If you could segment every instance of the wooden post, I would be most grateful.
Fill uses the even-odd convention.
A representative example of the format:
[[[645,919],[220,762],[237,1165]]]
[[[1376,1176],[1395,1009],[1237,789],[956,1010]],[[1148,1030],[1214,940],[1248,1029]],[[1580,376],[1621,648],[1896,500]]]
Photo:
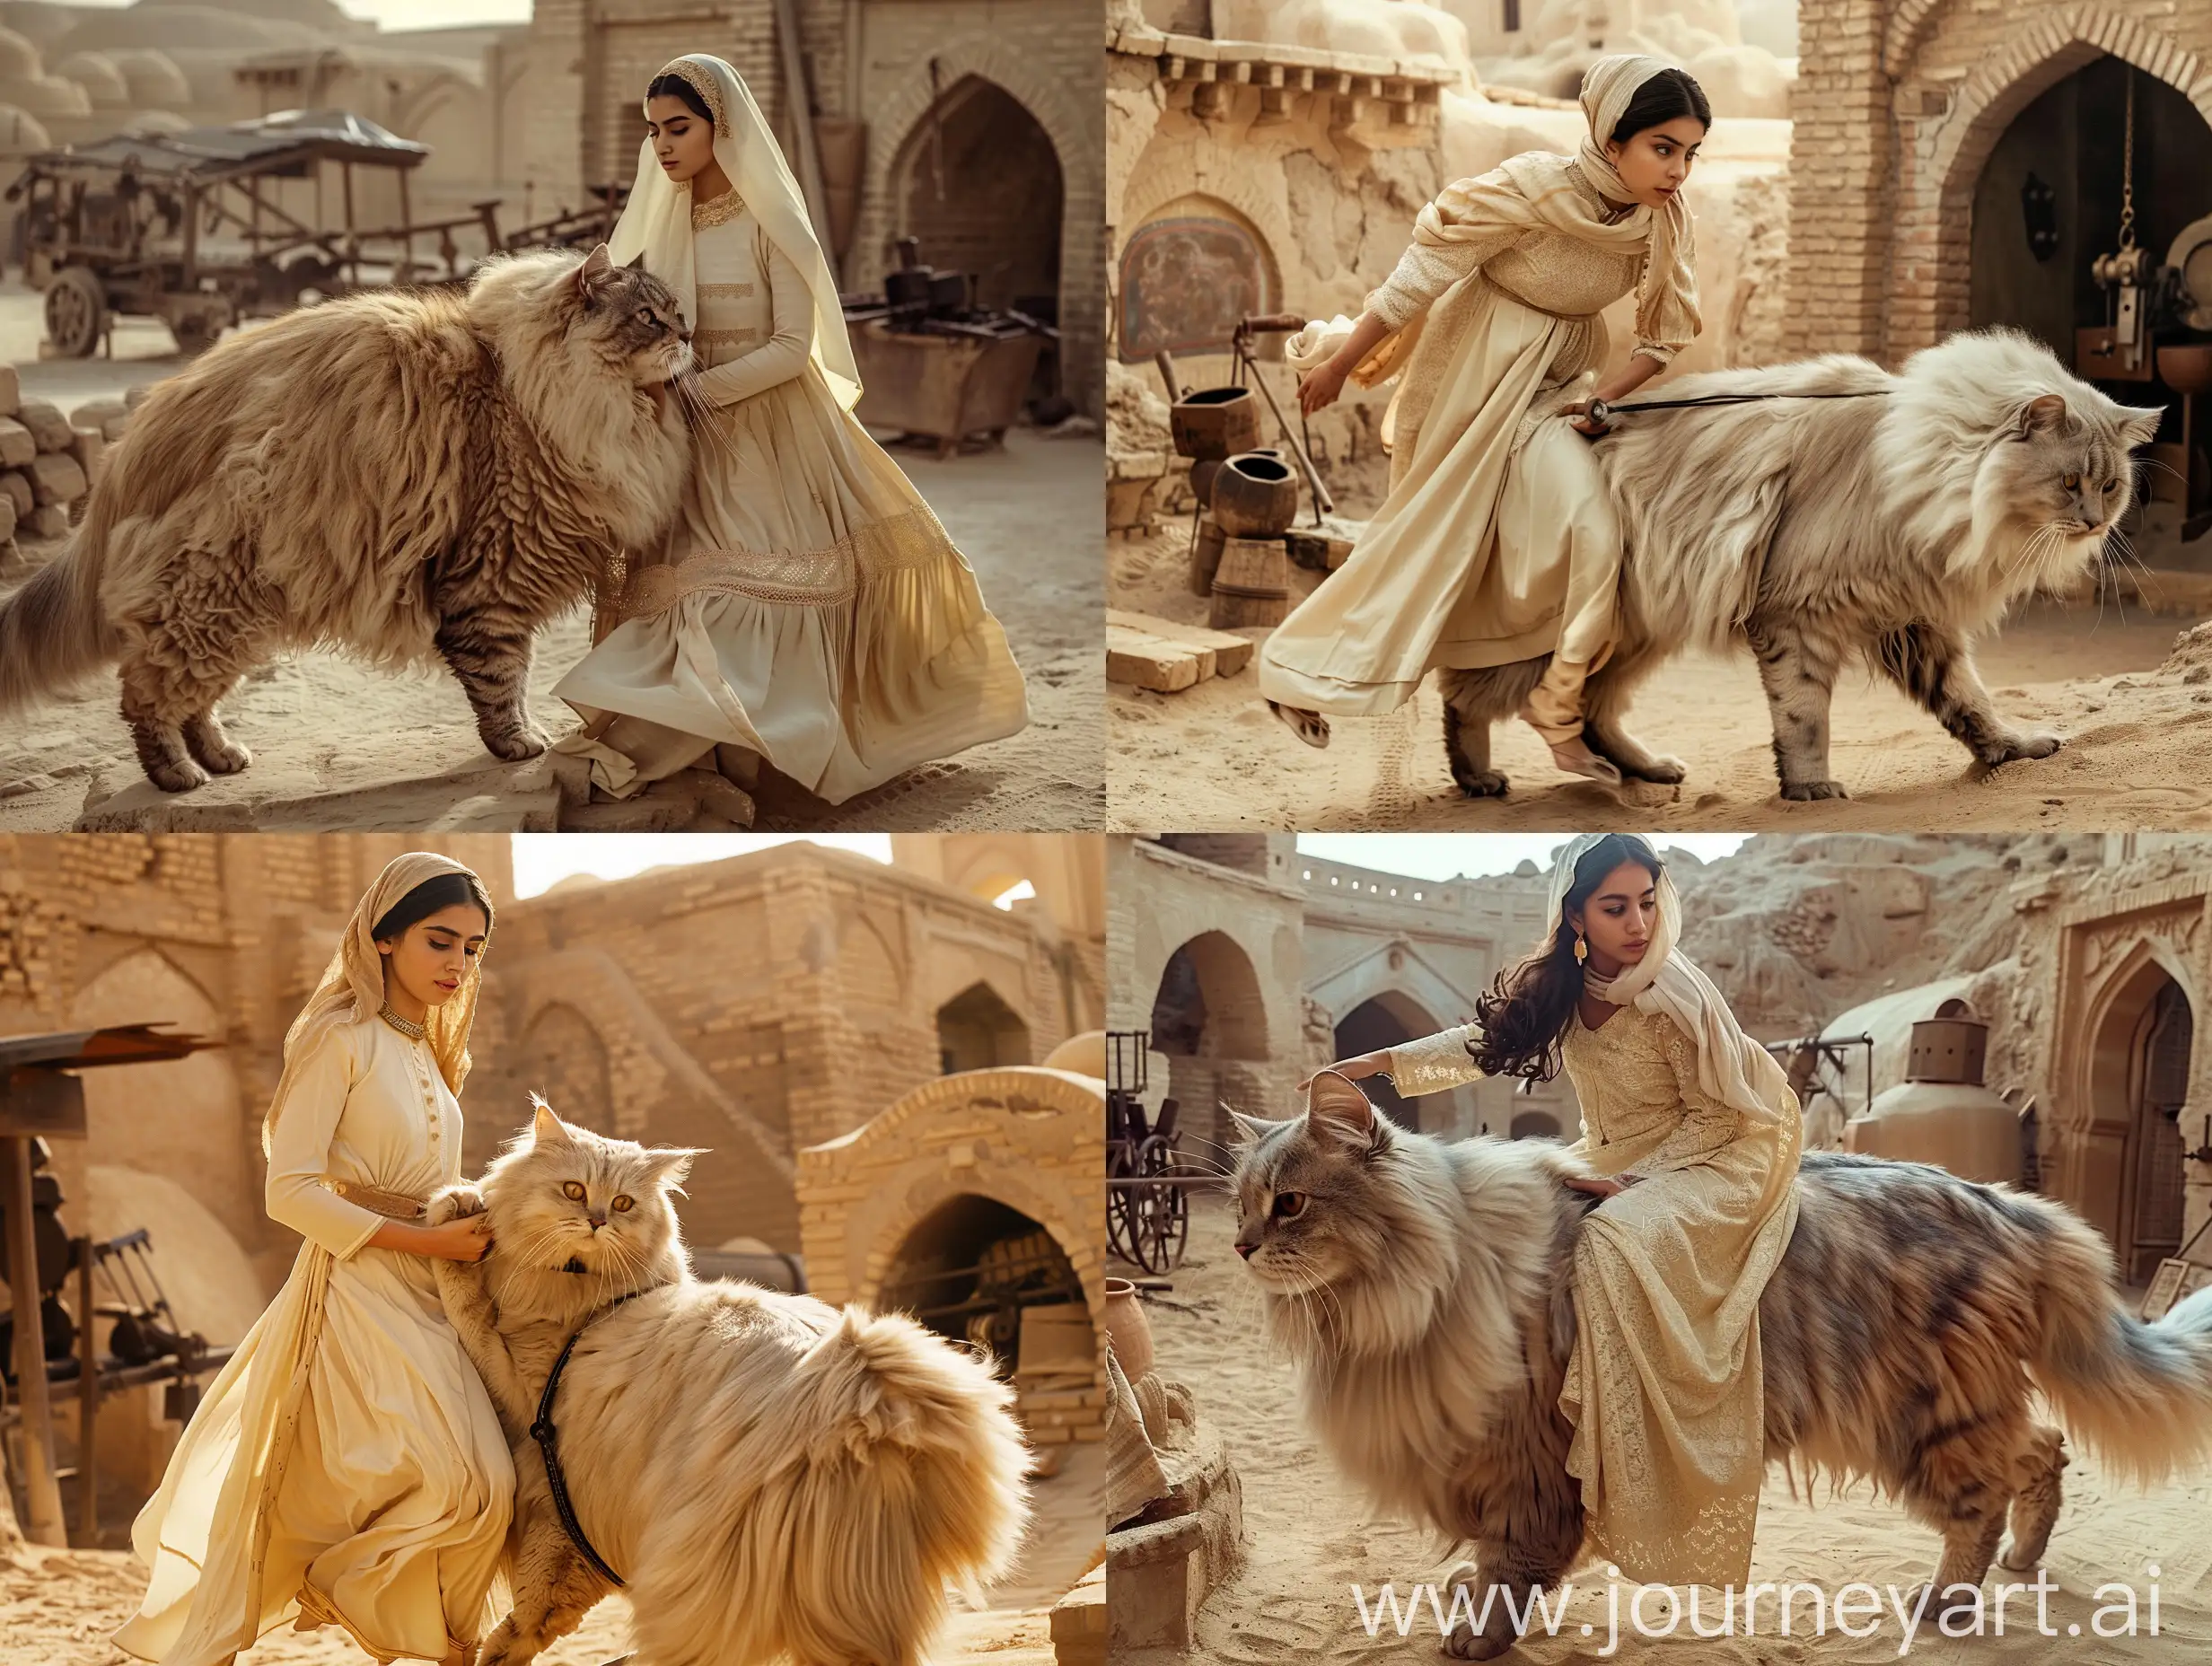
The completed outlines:
[[[415,281],[413,254],[414,235],[409,202],[409,171],[404,169],[397,171],[400,215],[403,230],[404,262],[403,276],[398,281],[411,283]]]
[[[342,162],[343,204],[347,233],[347,283],[349,287],[359,287],[357,241],[355,236],[356,213],[353,186],[353,168],[350,160]]]
[[[794,139],[799,166],[797,171],[809,215],[826,257],[835,249],[813,124],[813,110],[799,35],[797,11],[793,0],[774,0],[774,19],[786,109]]]
[[[93,1291],[94,1241],[88,1235],[75,1241],[79,1258],[78,1308],[80,1377],[77,1479],[79,1496],[79,1530],[83,1548],[97,1548],[99,1540],[96,1448],[100,1390]]]
[[[31,1518],[24,1529],[31,1542],[66,1548],[66,1534],[56,1471],[48,1390],[44,1363],[32,1211],[31,1141],[24,1136],[12,1135],[0,1139],[4,1156],[7,1206],[8,1277],[13,1305],[15,1357],[24,1459],[24,1490]]]

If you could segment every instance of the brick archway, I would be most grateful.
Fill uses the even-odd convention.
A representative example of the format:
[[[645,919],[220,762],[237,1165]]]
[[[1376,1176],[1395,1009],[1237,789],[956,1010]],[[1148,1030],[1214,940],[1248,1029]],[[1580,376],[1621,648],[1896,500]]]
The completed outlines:
[[[2043,92],[2102,55],[2117,57],[2181,92],[2212,126],[2212,76],[2198,56],[2137,20],[2094,4],[2078,4],[2041,18],[2000,51],[1978,62],[1939,110],[1916,111],[1909,90],[1900,91],[1897,111],[1898,198],[1888,282],[1890,303],[1885,353],[1892,364],[1969,325],[1971,273],[1971,214],[1976,186],[1993,150],[2014,119]],[[1891,39],[1924,48],[1941,31],[1944,0],[1909,0],[1892,21]]]

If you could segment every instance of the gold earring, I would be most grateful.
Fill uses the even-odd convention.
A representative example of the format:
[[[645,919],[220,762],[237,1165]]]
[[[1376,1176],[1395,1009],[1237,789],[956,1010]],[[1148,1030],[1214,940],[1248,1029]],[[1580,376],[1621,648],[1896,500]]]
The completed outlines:
[[[1578,965],[1586,962],[1587,957],[1586,941],[1581,933],[1576,934],[1574,953]]]

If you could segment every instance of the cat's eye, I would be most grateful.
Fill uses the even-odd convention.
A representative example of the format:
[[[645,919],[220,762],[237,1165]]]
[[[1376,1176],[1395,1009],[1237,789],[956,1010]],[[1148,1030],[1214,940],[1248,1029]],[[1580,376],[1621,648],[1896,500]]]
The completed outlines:
[[[611,1209],[618,1213],[628,1212],[633,1207],[634,1200],[628,1195],[619,1195],[611,1200]]]
[[[2119,480],[2115,478],[2106,482],[2103,488],[2105,493],[2110,494],[2117,492],[2120,486]]]
[[[586,1197],[586,1190],[584,1184],[573,1180],[563,1183],[564,1195],[574,1201],[584,1201]]]
[[[1276,1219],[1287,1220],[1296,1219],[1304,1214],[1309,1202],[1309,1195],[1294,1191],[1275,1194],[1270,1213]]]
[[[2081,478],[2080,475],[2076,473],[2068,473],[2063,477],[2062,483],[2067,489],[2073,490],[2077,488]]]

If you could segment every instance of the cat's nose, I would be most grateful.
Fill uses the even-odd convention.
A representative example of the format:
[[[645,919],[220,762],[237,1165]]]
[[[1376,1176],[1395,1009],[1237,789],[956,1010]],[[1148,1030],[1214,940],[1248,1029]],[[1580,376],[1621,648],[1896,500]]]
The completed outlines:
[[[1255,1243],[1249,1243],[1240,1241],[1234,1246],[1240,1257],[1248,1260],[1259,1246]]]
[[[588,1216],[590,1224],[595,1232],[605,1224],[607,1217],[602,1214],[594,1213]]]

